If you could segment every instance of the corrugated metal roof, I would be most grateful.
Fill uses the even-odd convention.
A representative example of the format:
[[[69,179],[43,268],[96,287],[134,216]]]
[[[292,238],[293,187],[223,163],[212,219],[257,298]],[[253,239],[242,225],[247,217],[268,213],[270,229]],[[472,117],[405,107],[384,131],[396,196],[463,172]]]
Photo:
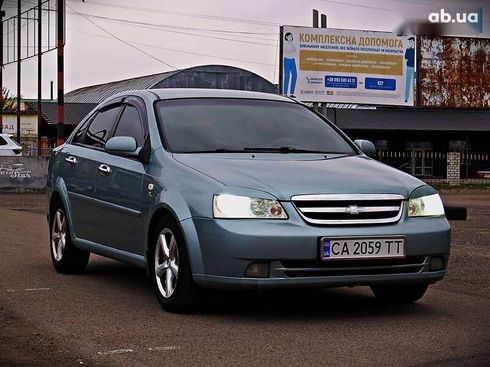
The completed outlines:
[[[130,90],[142,90],[151,88],[155,84],[169,76],[177,72],[175,71],[171,72],[167,72],[149,75],[112,82],[80,88],[65,94],[65,102],[88,103],[98,103],[115,94]]]
[[[79,124],[85,117],[85,116],[97,106],[97,104],[91,103],[65,103],[64,107],[65,119],[65,124],[75,126]],[[45,121],[49,124],[56,124],[57,120],[57,104],[54,100],[54,102],[42,102],[42,116]],[[33,103],[29,102],[28,104],[31,110],[37,113],[37,103]]]
[[[356,110],[349,109],[343,110],[337,110],[336,115],[337,124],[341,129],[350,130],[400,130],[423,131],[490,131],[490,111],[458,110],[408,109],[410,108],[402,109]]]
[[[65,94],[65,102],[92,103],[99,103],[113,95],[130,90],[140,90],[158,88],[219,88],[250,90],[272,93],[276,93],[277,89],[272,83],[256,74],[244,69],[225,65],[203,65],[189,68],[138,77],[96,85],[80,88]]]

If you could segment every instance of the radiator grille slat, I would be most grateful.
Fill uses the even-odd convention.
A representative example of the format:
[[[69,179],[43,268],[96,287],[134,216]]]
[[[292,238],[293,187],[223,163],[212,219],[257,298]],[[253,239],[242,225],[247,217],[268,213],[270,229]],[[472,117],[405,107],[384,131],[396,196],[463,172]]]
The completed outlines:
[[[314,224],[336,225],[351,224],[368,224],[391,223],[397,222],[401,217],[403,209],[403,196],[395,194],[320,194],[316,195],[296,195],[291,198],[294,205],[302,217],[308,222]]]

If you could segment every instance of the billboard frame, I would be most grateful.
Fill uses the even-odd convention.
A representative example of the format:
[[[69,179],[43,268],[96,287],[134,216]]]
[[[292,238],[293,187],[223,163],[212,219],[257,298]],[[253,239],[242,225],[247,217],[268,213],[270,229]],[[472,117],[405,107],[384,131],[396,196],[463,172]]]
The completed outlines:
[[[358,30],[338,28],[321,28],[305,26],[287,25],[281,25],[279,34],[280,38],[279,47],[279,70],[278,91],[280,95],[283,95],[284,85],[284,41],[285,27],[298,28],[310,28],[313,30],[330,30],[336,32],[340,31],[366,33],[377,33],[387,35],[391,35],[392,38],[413,37],[414,39],[414,59],[415,63],[414,68],[414,73],[412,79],[411,93],[413,96],[411,104],[393,104],[374,101],[366,102],[354,100],[350,101],[329,99],[328,101],[315,100],[311,100],[299,98],[302,102],[315,105],[328,103],[335,104],[351,104],[373,106],[387,106],[413,108],[417,106],[419,100],[418,89],[418,71],[419,63],[418,40],[418,36],[410,34],[408,35],[398,35],[392,32],[367,30]],[[401,77],[405,76],[405,63],[404,52],[402,55],[402,72]],[[380,73],[377,78],[381,78],[382,73]],[[299,72],[299,62],[297,66]],[[404,93],[401,89],[399,93]],[[294,94],[298,97],[298,92]],[[377,73],[372,76],[376,77]]]

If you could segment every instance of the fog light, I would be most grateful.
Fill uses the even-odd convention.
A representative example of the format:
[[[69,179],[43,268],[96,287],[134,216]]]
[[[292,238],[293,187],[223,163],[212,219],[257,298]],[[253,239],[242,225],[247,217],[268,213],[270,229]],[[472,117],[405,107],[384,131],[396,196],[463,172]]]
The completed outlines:
[[[256,277],[264,278],[269,276],[269,264],[267,263],[251,263],[247,268],[245,274],[246,277]]]
[[[442,257],[431,257],[430,268],[431,271],[436,271],[445,269],[444,268],[444,261]]]

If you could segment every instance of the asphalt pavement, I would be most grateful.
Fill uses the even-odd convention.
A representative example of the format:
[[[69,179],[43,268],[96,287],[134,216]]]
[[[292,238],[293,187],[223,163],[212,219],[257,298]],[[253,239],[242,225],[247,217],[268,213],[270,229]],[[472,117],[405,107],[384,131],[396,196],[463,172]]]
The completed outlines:
[[[462,205],[468,207],[468,221],[453,223],[452,250],[448,275],[444,280],[431,287],[425,297],[415,305],[389,306],[378,303],[367,287],[332,289],[310,292],[252,294],[227,292],[208,295],[198,314],[180,315],[164,312],[156,301],[144,270],[92,255],[87,272],[82,275],[62,275],[55,272],[51,264],[43,195],[33,194],[16,195],[0,194],[0,366],[361,366],[490,366],[490,192],[470,193],[445,193],[444,200],[447,204]]]

